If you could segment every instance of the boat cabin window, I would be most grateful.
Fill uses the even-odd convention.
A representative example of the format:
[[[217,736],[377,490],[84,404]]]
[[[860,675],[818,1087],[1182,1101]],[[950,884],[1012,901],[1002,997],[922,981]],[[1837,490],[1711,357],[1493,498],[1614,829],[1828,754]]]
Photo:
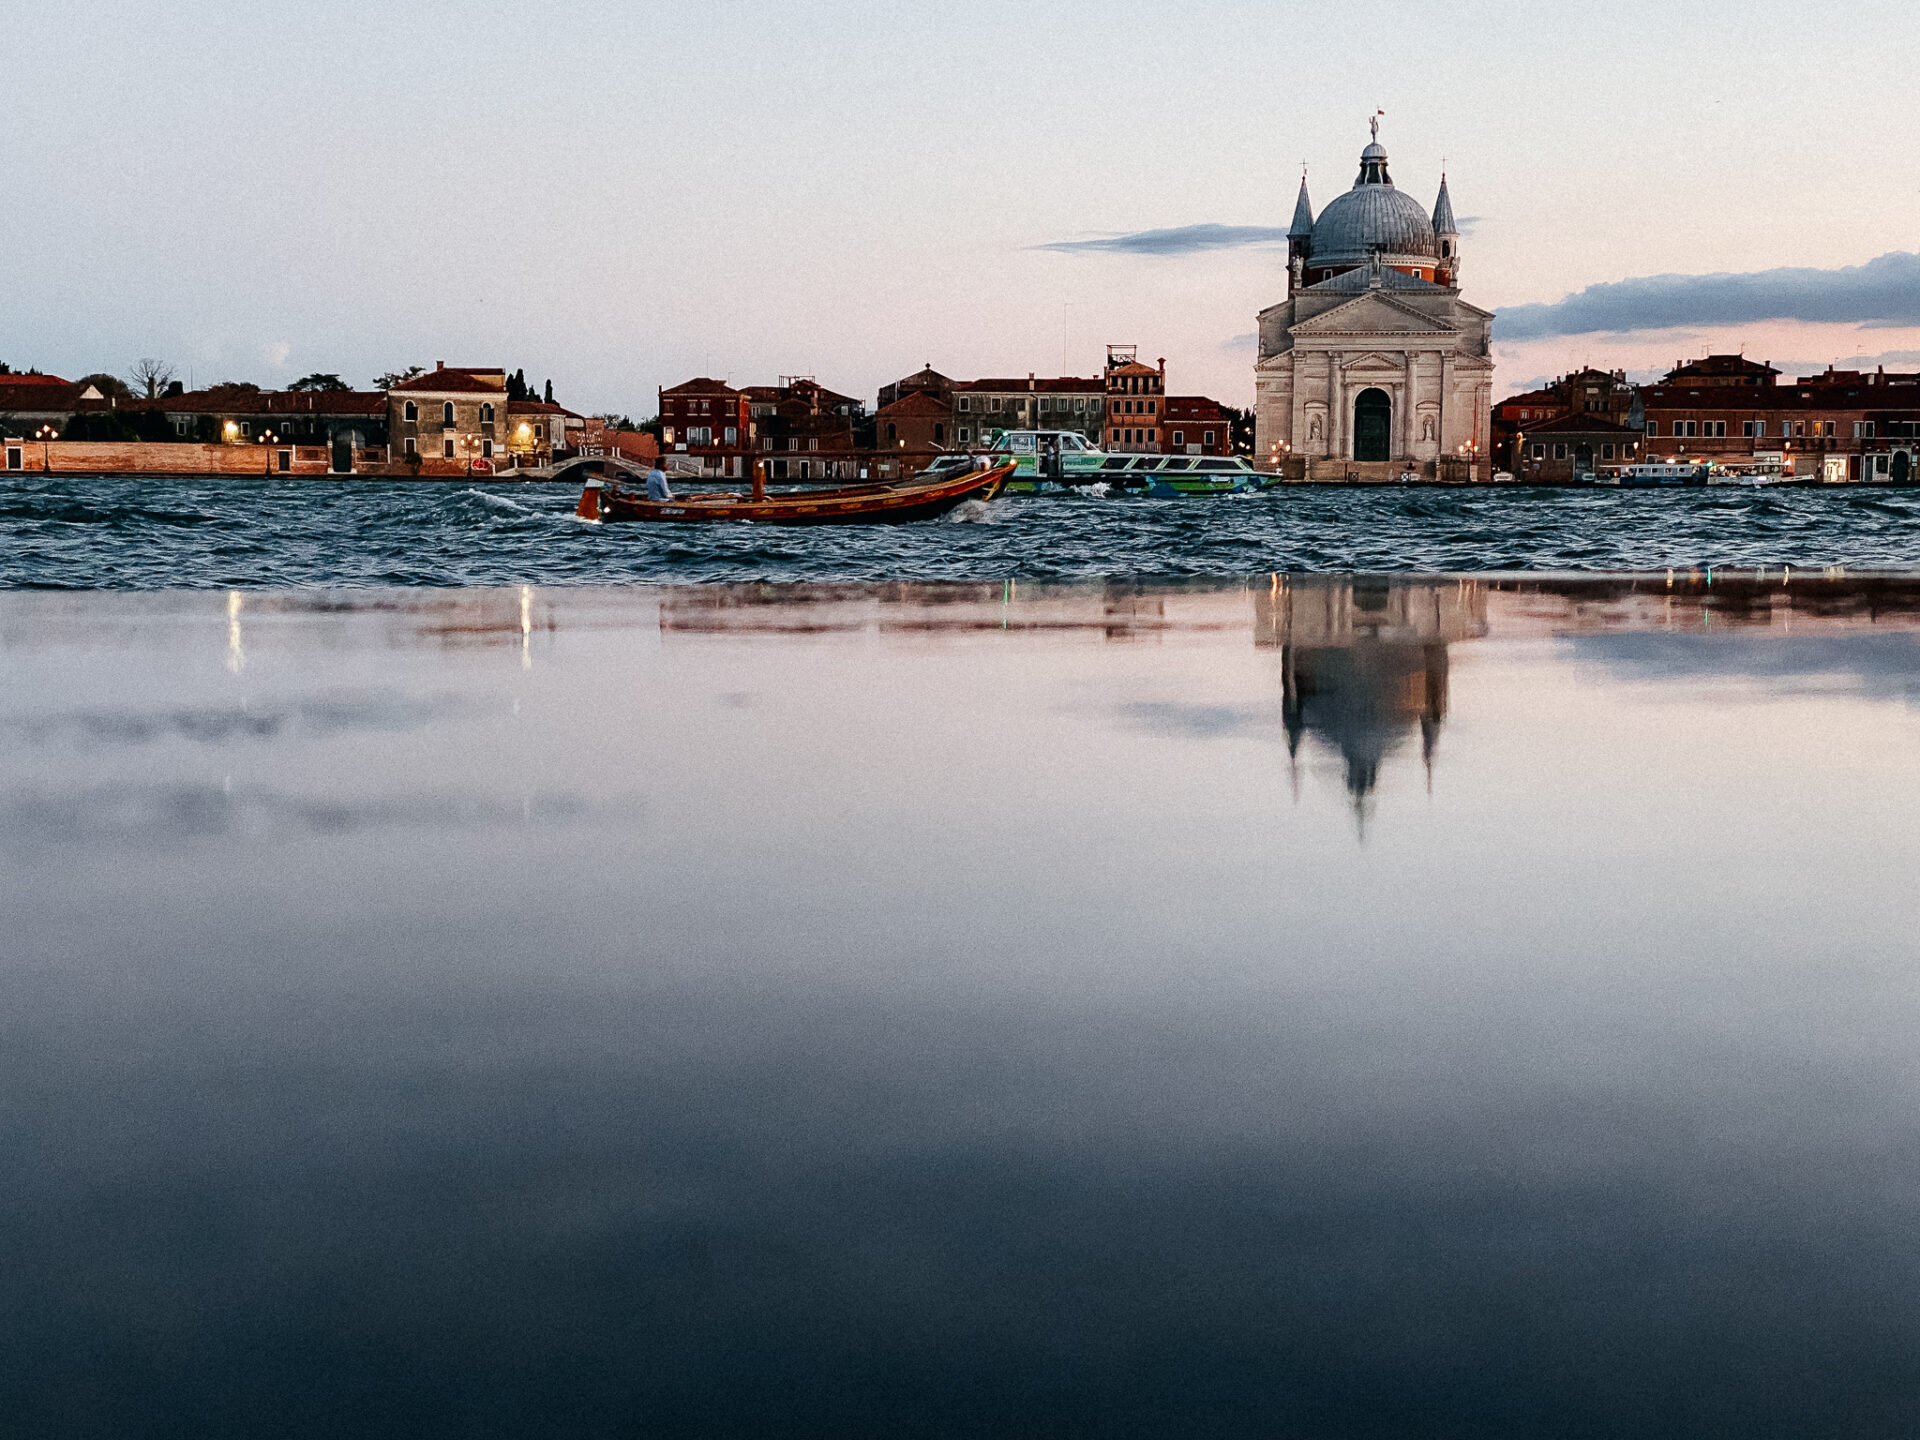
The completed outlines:
[[[1195,468],[1202,471],[1234,471],[1240,468],[1238,464],[1232,460],[1218,459],[1197,461]]]
[[[1127,457],[1116,457],[1105,460],[1098,468],[1103,471],[1117,471],[1126,469],[1131,462]]]
[[[1183,459],[1169,459],[1164,462],[1164,469],[1171,471],[1180,471],[1188,469],[1191,463]]]
[[[1007,440],[1007,447],[1013,454],[1033,454],[1035,449],[1035,438],[1031,433],[1010,435]]]

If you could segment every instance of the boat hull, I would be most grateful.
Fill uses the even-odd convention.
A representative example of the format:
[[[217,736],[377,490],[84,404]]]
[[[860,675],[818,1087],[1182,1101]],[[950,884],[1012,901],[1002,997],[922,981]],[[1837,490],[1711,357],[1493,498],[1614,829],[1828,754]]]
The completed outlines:
[[[852,487],[810,493],[771,496],[760,500],[735,496],[651,501],[589,484],[576,512],[581,518],[600,522],[699,523],[754,523],[786,526],[907,523],[936,519],[970,500],[988,501],[998,493],[1013,467],[1002,466],[986,471],[973,471],[932,481]]]

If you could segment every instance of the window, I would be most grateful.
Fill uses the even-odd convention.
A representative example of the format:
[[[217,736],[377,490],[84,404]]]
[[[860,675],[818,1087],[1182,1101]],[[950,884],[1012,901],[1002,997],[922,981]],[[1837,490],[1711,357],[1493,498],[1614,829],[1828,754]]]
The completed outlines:
[[[737,427],[725,427],[724,436],[725,443],[730,446],[737,444],[738,438],[738,432]]]
[[[1613,443],[1607,442],[1602,445],[1602,458],[1609,460],[1615,458],[1615,448]]]
[[[1531,458],[1536,461],[1544,460],[1546,452],[1544,444],[1536,443],[1531,448]]]
[[[1209,430],[1204,433],[1204,438],[1203,443],[1210,446],[1215,444],[1215,436],[1216,432]]]
[[[1761,422],[1755,421],[1745,421],[1742,425],[1742,438],[1759,438],[1763,432]]]
[[[1171,443],[1177,446],[1184,445],[1184,432],[1180,431],[1173,431],[1171,437]]]
[[[450,459],[455,458],[455,441],[450,437],[443,440],[443,458]]]
[[[1051,406],[1050,398],[1042,396],[1038,402],[1038,411],[1042,413],[1050,412]]]
[[[489,425],[495,422],[495,406],[491,403],[483,403],[480,408],[480,422],[484,425]]]
[[[897,438],[897,430],[895,424],[889,423],[886,428],[886,438],[888,442],[894,442]]]
[[[415,437],[411,436],[407,436],[404,440],[404,454],[411,456],[417,453],[417,442]]]
[[[1645,432],[1649,437],[1658,437],[1659,433],[1659,422],[1650,420],[1646,423]]]
[[[403,420],[410,423],[418,420],[418,408],[416,402],[407,399],[403,406]]]
[[[454,403],[449,401],[443,404],[443,425],[452,426],[455,422],[455,408]]]
[[[536,423],[533,428],[533,433],[536,440],[544,439],[544,424]]]
[[[1710,438],[1725,438],[1727,431],[1727,421],[1711,421],[1706,423],[1705,435]]]
[[[1085,413],[1086,403],[1086,397],[1076,397],[1074,404],[1074,409],[1075,413]]]
[[[1784,438],[1793,436],[1793,422],[1789,421],[1781,421],[1781,436]]]
[[[809,451],[817,451],[819,448],[819,442],[817,438],[809,439]]]
[[[1156,408],[1157,402],[1152,400],[1146,401],[1146,409],[1145,413],[1152,415],[1156,413]]]
[[[1565,460],[1567,457],[1567,446],[1563,443],[1556,443],[1553,448],[1553,458],[1557,461]]]
[[[960,427],[956,432],[958,442],[963,444],[971,442],[972,434],[970,427]]]
[[[242,436],[251,437],[251,421],[241,421],[239,428]]]
[[[962,395],[958,398],[957,405],[957,410],[962,413],[967,413],[970,409],[970,397]]]
[[[945,444],[945,428],[944,424],[936,423],[933,428],[933,439],[936,444]]]
[[[1865,422],[1864,430],[1866,438],[1875,438],[1876,434],[1876,429],[1875,422]]]
[[[991,399],[990,410],[997,412],[1002,410],[1002,397],[996,396]]]
[[[491,458],[493,454],[493,441],[490,439],[482,439],[482,458]]]
[[[1835,433],[1835,422],[1831,421],[1821,422],[1820,433],[1824,436],[1833,436]]]
[[[10,470],[23,470],[23,449],[19,447],[9,447],[6,451],[6,468]]]

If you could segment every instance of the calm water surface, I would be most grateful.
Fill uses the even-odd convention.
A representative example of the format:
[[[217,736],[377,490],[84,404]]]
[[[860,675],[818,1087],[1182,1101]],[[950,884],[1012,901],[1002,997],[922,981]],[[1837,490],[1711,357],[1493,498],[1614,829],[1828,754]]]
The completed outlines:
[[[1920,582],[1681,577],[1579,583],[1461,577],[1198,584],[467,589],[0,595],[0,1431],[33,1436],[1162,1436],[1896,1436],[1920,1429],[1920,905]],[[531,517],[597,564],[633,541]],[[258,520],[185,524],[203,545],[251,544]],[[1515,511],[1564,516],[1599,501],[1507,498]],[[482,539],[491,500],[442,494]]]
[[[0,587],[133,588],[610,583],[625,581],[845,581],[1214,577],[1272,571],[1641,570],[1680,566],[1920,568],[1920,489],[1851,486],[1697,490],[1675,493],[1557,489],[1315,488],[1207,501],[1010,497],[935,525],[802,529],[730,526],[587,525],[571,518],[578,490],[562,484],[95,480],[28,476],[0,477]]]

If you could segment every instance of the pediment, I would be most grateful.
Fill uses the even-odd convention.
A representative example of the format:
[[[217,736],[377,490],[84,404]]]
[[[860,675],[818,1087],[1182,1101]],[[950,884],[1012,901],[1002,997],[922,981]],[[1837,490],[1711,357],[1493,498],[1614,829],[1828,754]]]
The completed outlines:
[[[1343,367],[1348,373],[1390,373],[1396,376],[1404,372],[1405,366],[1403,355],[1378,352],[1365,352],[1345,360]]]
[[[1309,319],[1298,322],[1292,328],[1294,335],[1373,334],[1413,334],[1428,335],[1456,333],[1456,328],[1395,300],[1384,292],[1373,291],[1359,296]]]

